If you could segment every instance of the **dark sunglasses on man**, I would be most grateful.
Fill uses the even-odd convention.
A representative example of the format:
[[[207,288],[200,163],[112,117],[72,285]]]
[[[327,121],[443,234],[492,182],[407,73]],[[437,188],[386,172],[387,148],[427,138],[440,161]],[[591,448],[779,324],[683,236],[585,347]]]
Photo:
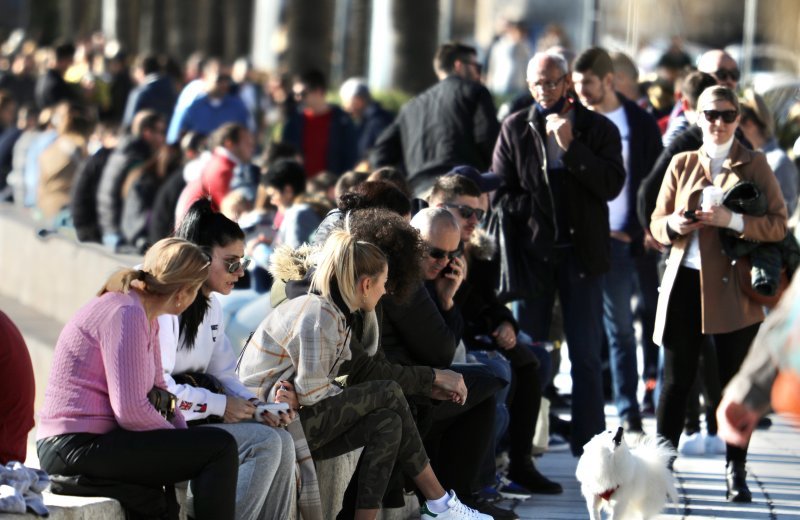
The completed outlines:
[[[446,258],[451,262],[454,258],[461,257],[463,253],[463,247],[460,243],[459,246],[456,250],[452,251],[448,251],[438,248],[432,247],[428,247],[427,254],[432,258],[436,260],[441,260]]]
[[[740,71],[737,69],[726,69],[722,68],[715,71],[712,75],[719,81],[725,81],[729,79],[733,81],[738,81],[740,78]]]
[[[450,208],[456,209],[459,213],[461,217],[468,220],[470,218],[475,215],[478,221],[482,220],[485,213],[483,209],[473,208],[466,205],[444,204],[445,207]]]
[[[705,110],[703,112],[705,119],[709,122],[713,122],[721,118],[723,122],[729,124],[734,122],[738,114],[737,110]]]
[[[236,273],[239,269],[246,270],[252,261],[249,257],[244,257],[240,259],[232,262],[223,260],[227,267],[227,272],[230,274]]]

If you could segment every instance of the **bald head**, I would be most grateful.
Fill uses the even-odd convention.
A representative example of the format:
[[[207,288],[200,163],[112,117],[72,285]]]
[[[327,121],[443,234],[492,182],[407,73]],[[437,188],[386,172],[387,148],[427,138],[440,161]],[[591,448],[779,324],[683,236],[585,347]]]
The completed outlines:
[[[717,81],[721,85],[736,91],[740,74],[737,63],[729,54],[724,51],[719,49],[708,51],[701,56],[698,62],[698,71],[704,72],[713,76]]]
[[[421,210],[415,215],[411,221],[411,226],[417,229],[424,240],[429,240],[432,236],[437,235],[443,232],[445,233],[452,232],[458,233],[459,229],[458,222],[446,208],[426,208]]]

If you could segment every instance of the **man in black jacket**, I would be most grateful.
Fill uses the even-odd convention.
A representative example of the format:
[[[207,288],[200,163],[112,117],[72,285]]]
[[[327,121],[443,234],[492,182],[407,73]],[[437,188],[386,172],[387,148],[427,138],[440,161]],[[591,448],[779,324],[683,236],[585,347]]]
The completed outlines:
[[[374,167],[389,166],[403,166],[415,195],[419,195],[431,187],[436,178],[458,165],[468,164],[483,170],[488,169],[499,126],[496,117],[496,110],[490,93],[480,82],[481,67],[474,48],[458,43],[445,43],[438,49],[435,59],[435,68],[440,81],[405,104],[395,121],[379,137],[371,156],[371,162]]]
[[[642,433],[642,421],[637,395],[639,377],[637,365],[636,342],[631,301],[636,289],[636,263],[634,258],[643,252],[643,231],[636,214],[636,193],[643,178],[650,170],[662,148],[660,131],[654,119],[635,103],[624,98],[614,90],[614,68],[611,57],[604,49],[596,47],[582,52],[574,61],[572,77],[576,92],[584,105],[612,121],[620,133],[623,158],[627,176],[621,193],[608,203],[609,213],[611,265],[603,280],[603,316],[606,336],[608,340],[612,387],[618,415],[627,431]],[[643,297],[655,310],[657,291],[655,286],[648,286],[649,292]],[[652,271],[656,269],[653,262]]]
[[[547,341],[556,291],[564,311],[564,325],[572,368],[572,427],[571,446],[573,454],[580,455],[584,444],[605,428],[600,361],[602,334],[602,276],[610,266],[608,201],[619,195],[625,180],[619,132],[608,119],[587,109],[567,96],[569,86],[568,67],[562,56],[537,52],[528,65],[528,83],[536,103],[531,109],[519,111],[505,120],[494,153],[492,170],[504,180],[492,203],[503,213],[504,228],[514,235],[507,240],[520,248],[510,253],[527,263],[528,282],[514,281],[525,297],[519,302],[517,319],[521,327],[537,341]]]

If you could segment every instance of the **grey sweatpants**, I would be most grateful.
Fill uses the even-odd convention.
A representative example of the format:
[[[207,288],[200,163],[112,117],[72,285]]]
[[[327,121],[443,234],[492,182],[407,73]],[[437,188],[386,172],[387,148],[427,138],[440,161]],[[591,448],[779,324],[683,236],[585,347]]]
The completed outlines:
[[[234,437],[238,445],[239,463],[238,482],[236,492],[236,520],[284,520],[290,518],[296,494],[295,465],[295,451],[292,438],[286,430],[274,428],[257,422],[242,422],[231,424],[215,424],[202,426],[223,429]],[[189,512],[193,511],[193,500],[189,496]]]

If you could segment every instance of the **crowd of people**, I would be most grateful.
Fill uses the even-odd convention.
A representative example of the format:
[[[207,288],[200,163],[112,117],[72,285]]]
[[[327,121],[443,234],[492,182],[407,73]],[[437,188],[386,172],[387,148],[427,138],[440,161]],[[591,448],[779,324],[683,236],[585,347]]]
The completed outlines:
[[[535,453],[563,447],[580,457],[584,444],[606,427],[604,402],[611,399],[628,435],[659,434],[682,454],[725,454],[727,500],[751,501],[746,475],[747,440],[719,437],[715,411],[725,386],[741,367],[763,320],[800,260],[788,221],[798,199],[798,168],[776,143],[774,118],[759,94],[738,91],[739,68],[724,50],[707,51],[696,63],[664,57],[659,82],[676,90],[674,104],[648,94],[630,57],[595,47],[576,54],[560,45],[534,53],[519,43],[522,28],[514,26],[489,55],[523,54],[526,67],[493,65],[494,88],[513,98],[498,111],[474,48],[454,41],[440,45],[433,61],[439,81],[391,114],[374,99],[365,80],[351,77],[339,90],[341,106],[329,102],[327,78],[317,70],[260,83],[244,59],[229,66],[213,57],[191,56],[182,75],[171,61],[156,55],[137,56],[130,71],[125,53],[106,54],[101,41],[59,44],[46,53],[40,75],[34,69],[41,52],[20,47],[0,77],[0,194],[32,213],[44,227],[121,252],[144,253],[142,264],[117,272],[64,329],[58,341],[37,434],[39,459],[60,493],[117,497],[132,518],[177,518],[174,484],[189,480],[188,505],[191,518],[375,518],[379,509],[403,506],[404,490],[418,493],[422,518],[518,518],[499,500],[562,493],[562,486],[536,470]],[[355,472],[336,511],[323,511],[314,464],[363,447]],[[564,341],[571,365],[572,395],[557,395],[552,386]],[[567,406],[569,423],[547,412],[549,407]],[[642,417],[656,414],[656,432],[644,432]],[[706,406],[706,433],[700,433],[700,393]],[[721,414],[720,432],[730,431],[730,416]],[[544,428],[544,447],[534,440]]]

